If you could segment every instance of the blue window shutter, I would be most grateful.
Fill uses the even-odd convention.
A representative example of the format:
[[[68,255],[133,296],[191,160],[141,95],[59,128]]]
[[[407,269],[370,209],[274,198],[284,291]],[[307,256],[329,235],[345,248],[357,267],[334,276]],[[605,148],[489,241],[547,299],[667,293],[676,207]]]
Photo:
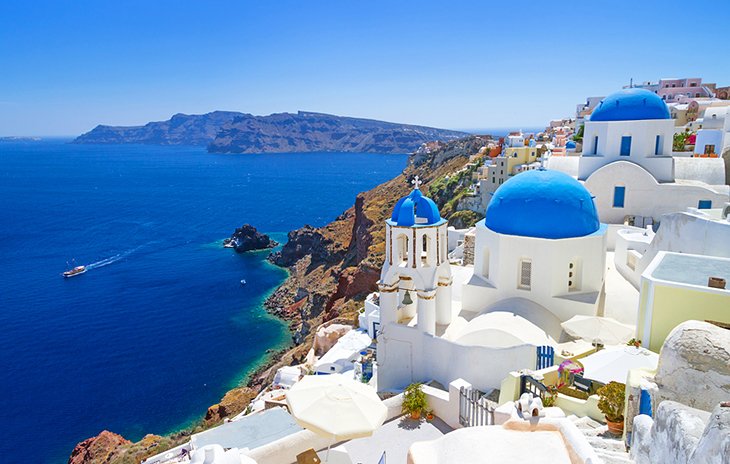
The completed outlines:
[[[620,155],[623,156],[630,156],[631,144],[631,136],[622,136],[621,141]]]
[[[624,207],[625,191],[625,187],[621,186],[616,186],[614,189],[613,207],[622,208]]]
[[[710,200],[699,200],[698,207],[698,209],[711,209],[712,207],[712,201]]]

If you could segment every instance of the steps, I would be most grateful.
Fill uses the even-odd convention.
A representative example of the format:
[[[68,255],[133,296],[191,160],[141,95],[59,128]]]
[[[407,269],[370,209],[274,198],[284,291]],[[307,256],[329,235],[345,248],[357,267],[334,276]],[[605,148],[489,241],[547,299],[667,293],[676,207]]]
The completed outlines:
[[[596,453],[606,464],[634,464],[626,450],[623,442],[620,438],[616,438],[607,432],[607,426],[600,423],[588,417],[579,417],[572,415],[567,418],[572,421],[585,437]]]

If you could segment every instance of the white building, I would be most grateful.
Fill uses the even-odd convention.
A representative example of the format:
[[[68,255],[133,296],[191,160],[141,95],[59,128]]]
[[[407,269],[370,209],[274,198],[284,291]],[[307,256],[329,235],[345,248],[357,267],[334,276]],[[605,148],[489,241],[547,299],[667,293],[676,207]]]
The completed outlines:
[[[672,155],[672,142],[675,128],[666,105],[656,94],[642,89],[630,88],[609,95],[596,107],[585,124],[582,155],[574,161],[551,158],[548,167],[570,173],[575,173],[594,196],[602,223],[621,224],[631,217],[647,218],[644,223],[657,222],[661,215],[684,210],[688,207],[710,208],[724,204],[728,199],[728,188],[724,186],[712,186],[696,180],[675,180],[675,160]],[[687,171],[725,170],[720,159],[693,159],[682,160],[697,166]],[[699,175],[699,179],[712,176]]]
[[[480,389],[496,388],[510,371],[536,365],[536,347],[556,344],[562,337],[561,323],[577,314],[594,315],[601,314],[605,271],[606,228],[599,223],[597,211],[589,192],[575,179],[557,171],[535,170],[515,175],[496,191],[488,206],[485,219],[476,225],[475,266],[452,266],[446,260],[444,239],[446,226],[435,205],[416,190],[399,202],[386,226],[386,256],[379,287],[378,390],[400,389],[415,381],[437,380],[445,385],[458,378],[463,378]]]
[[[726,106],[722,107],[710,107],[705,110],[702,121],[702,128],[697,133],[695,147],[694,151],[695,155],[715,155],[720,156],[730,145],[730,118],[727,118],[729,107]]]

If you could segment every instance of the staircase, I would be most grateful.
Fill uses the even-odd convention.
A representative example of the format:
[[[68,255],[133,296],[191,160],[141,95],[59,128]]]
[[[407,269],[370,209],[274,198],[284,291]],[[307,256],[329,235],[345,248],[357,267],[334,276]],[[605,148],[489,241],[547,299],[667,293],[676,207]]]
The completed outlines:
[[[583,417],[579,418],[574,415],[568,417],[584,435],[598,456],[607,464],[633,464],[634,462],[626,451],[623,441],[619,438],[615,438],[607,432],[607,426],[599,423],[588,417]]]

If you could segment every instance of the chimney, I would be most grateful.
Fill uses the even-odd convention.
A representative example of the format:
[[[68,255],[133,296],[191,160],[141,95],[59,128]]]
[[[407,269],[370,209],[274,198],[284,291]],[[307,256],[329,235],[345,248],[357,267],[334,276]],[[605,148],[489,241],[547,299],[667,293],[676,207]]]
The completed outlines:
[[[726,281],[724,278],[718,277],[709,277],[708,282],[708,287],[721,289],[725,289],[726,287]]]

